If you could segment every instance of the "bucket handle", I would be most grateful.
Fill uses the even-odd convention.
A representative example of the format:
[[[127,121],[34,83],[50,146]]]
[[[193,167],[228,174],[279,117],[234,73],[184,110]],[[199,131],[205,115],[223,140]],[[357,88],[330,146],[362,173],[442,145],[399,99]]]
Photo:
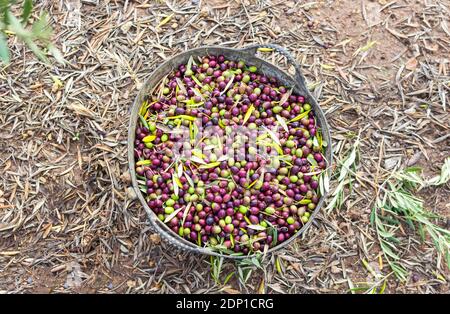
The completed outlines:
[[[300,66],[292,55],[284,48],[278,45],[269,43],[267,44],[258,44],[252,45],[239,49],[240,50],[246,53],[255,54],[258,50],[263,51],[263,53],[265,48],[273,49],[274,50],[287,58],[288,62],[293,66],[295,70],[295,74],[294,77],[297,82],[300,82],[300,84],[305,85],[305,79],[302,73]],[[264,52],[268,52],[272,50],[268,50]]]

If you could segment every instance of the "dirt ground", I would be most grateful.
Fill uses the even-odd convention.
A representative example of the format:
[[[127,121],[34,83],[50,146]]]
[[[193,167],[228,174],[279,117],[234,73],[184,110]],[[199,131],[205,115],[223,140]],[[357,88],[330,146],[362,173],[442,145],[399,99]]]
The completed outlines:
[[[437,174],[446,157],[450,156],[450,100],[448,94],[450,87],[450,3],[444,0],[390,1],[291,1],[209,0],[170,1],[72,0],[63,2],[44,0],[35,9],[49,11],[55,31],[54,39],[69,64],[62,66],[41,64],[22,43],[10,36],[12,63],[0,69],[0,293],[66,293],[75,292],[98,293],[215,293],[263,292],[268,293],[348,293],[352,287],[371,287],[380,276],[387,276],[386,293],[448,293],[450,276],[445,264],[437,255],[430,241],[423,242],[408,229],[401,236],[403,256],[409,274],[406,282],[397,281],[384,261],[369,218],[375,195],[371,183],[378,185],[394,170],[414,165],[422,167],[426,178]],[[267,259],[263,270],[254,270],[247,284],[241,285],[234,274],[226,284],[214,282],[210,273],[209,259],[179,251],[163,242],[150,228],[143,208],[133,200],[127,166],[126,141],[130,107],[140,87],[158,64],[183,50],[204,45],[223,45],[234,47],[270,42],[285,46],[301,65],[313,94],[326,112],[332,130],[336,159],[353,144],[355,135],[361,132],[360,160],[357,172],[363,180],[358,180],[342,209],[320,214],[316,225],[287,249]],[[427,209],[442,214],[450,222],[450,188],[448,184],[420,191]],[[232,262],[225,262],[222,277],[237,269]],[[271,61],[284,64],[284,59],[264,55]],[[362,261],[367,261],[374,271],[368,271]]]

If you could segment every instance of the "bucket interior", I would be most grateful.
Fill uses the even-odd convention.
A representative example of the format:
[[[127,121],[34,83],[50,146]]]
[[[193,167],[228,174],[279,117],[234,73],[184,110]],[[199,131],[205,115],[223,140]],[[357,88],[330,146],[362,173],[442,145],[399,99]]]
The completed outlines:
[[[242,256],[227,255],[216,252],[208,248],[204,248],[196,245],[179,236],[168,227],[168,226],[158,219],[157,215],[150,209],[140,190],[136,179],[134,149],[135,132],[138,121],[138,114],[140,106],[146,97],[165,76],[175,70],[181,64],[186,64],[191,56],[195,58],[199,56],[214,55],[223,55],[230,60],[242,60],[248,65],[253,65],[257,67],[259,72],[269,77],[274,77],[285,86],[294,88],[292,92],[305,96],[306,100],[312,107],[322,133],[323,140],[328,143],[324,153],[327,163],[327,168],[329,169],[332,161],[331,140],[329,129],[324,113],[318,105],[316,101],[309,92],[306,86],[301,82],[297,82],[288,74],[276,66],[244,50],[221,47],[201,47],[184,52],[166,61],[157,68],[149,77],[138,94],[133,105],[131,112],[130,124],[128,138],[128,154],[129,164],[133,187],[140,202],[148,214],[151,224],[164,232],[161,236],[179,248],[203,254],[239,259],[251,257],[256,254]],[[303,233],[310,225],[323,204],[326,194],[321,196],[317,206],[311,214],[310,220],[298,231],[290,238],[279,245],[269,249],[268,254],[286,246]]]

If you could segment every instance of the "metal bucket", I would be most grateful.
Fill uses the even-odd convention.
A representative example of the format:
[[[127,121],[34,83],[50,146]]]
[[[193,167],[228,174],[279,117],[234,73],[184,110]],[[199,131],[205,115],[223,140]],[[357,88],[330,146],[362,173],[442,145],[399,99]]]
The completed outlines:
[[[268,76],[277,78],[282,85],[293,88],[293,92],[305,96],[306,100],[312,107],[319,125],[322,131],[322,137],[328,144],[326,148],[325,155],[328,169],[330,169],[332,159],[331,138],[329,128],[324,114],[316,101],[309,92],[299,66],[291,55],[283,48],[277,45],[271,44],[265,44],[263,45],[253,45],[240,49],[236,49],[218,46],[208,46],[192,49],[179,54],[161,64],[149,77],[144,86],[137,96],[132,107],[130,121],[128,136],[128,153],[129,165],[133,188],[140,202],[145,209],[148,215],[151,224],[161,236],[162,239],[179,248],[190,252],[236,259],[248,258],[256,255],[244,255],[240,256],[228,255],[213,251],[209,248],[204,248],[186,240],[174,232],[158,218],[156,214],[150,209],[140,190],[136,179],[134,149],[135,132],[138,121],[138,113],[141,105],[145,98],[156,85],[169,73],[177,69],[178,65],[183,63],[187,63],[190,56],[223,55],[230,60],[243,60],[246,64],[256,66],[258,70]],[[260,58],[256,57],[256,52],[261,48],[271,48],[286,57],[289,63],[294,66],[296,73],[293,77],[274,65]],[[268,250],[268,253],[275,252],[286,246],[308,229],[323,204],[326,194],[320,198],[320,199],[308,222],[296,233],[286,241]]]

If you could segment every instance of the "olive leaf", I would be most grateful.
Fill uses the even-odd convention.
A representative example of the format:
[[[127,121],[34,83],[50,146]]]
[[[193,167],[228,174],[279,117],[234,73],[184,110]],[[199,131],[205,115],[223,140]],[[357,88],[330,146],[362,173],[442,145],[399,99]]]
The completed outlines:
[[[310,110],[307,110],[297,116],[293,118],[293,119],[288,122],[289,123],[298,121],[304,118],[309,115]]]
[[[26,28],[26,25],[32,13],[33,7],[33,0],[24,0],[20,22],[18,18],[11,13],[10,8],[11,4],[16,2],[12,0],[0,0],[0,13],[2,20],[0,23],[0,59],[5,63],[9,63],[10,59],[9,52],[6,39],[3,33],[9,29],[11,35],[15,36],[25,43],[32,52],[42,61],[48,64],[49,60],[40,45],[46,47],[48,52],[53,55],[57,62],[64,64],[65,62],[62,54],[50,41],[53,32],[48,22],[47,14],[44,11],[32,25],[31,29]]]
[[[307,159],[310,164],[314,167],[317,167],[318,166],[317,162],[311,154],[307,156]]]
[[[221,91],[220,95],[223,95],[230,87],[233,83],[235,76],[233,75],[222,92]],[[244,123],[245,125],[245,122]]]
[[[214,168],[220,165],[220,162],[213,162],[208,164],[202,165],[198,168],[203,169],[207,169]]]
[[[139,115],[139,118],[142,124],[145,128],[149,129],[149,127],[148,123],[142,115]]]
[[[188,115],[179,115],[177,116],[173,116],[165,118],[168,119],[179,119],[191,121],[195,121],[196,118]]]
[[[193,154],[190,158],[190,160],[194,162],[199,164],[206,165],[206,162],[200,158],[194,155]]]
[[[142,140],[142,142],[147,143],[149,143],[155,140],[156,139],[156,135],[147,135],[149,136],[145,136]]]
[[[281,146],[281,144],[280,140],[279,140],[277,135],[275,134],[276,130],[275,128],[275,132],[271,130],[264,126],[263,127],[263,128],[269,135],[272,139],[277,145]]]
[[[184,210],[181,226],[183,226],[184,225],[186,218],[189,212],[190,208],[192,204],[192,202],[190,202],[186,205],[185,212]]]
[[[205,99],[201,92],[196,88],[193,88],[192,90],[196,96],[200,97],[204,102],[205,100]]]
[[[450,181],[450,157],[449,157],[445,160],[444,164],[441,169],[441,174],[439,175],[434,177],[427,182],[427,184],[432,185],[441,185],[449,181]]]
[[[166,223],[173,219],[183,208],[184,207],[180,207],[180,208],[176,210],[171,214],[165,218],[164,223]]]
[[[264,227],[260,225],[255,225],[251,224],[247,226],[249,227],[247,228],[255,229],[253,230],[261,231],[266,230],[266,227]]]
[[[279,115],[276,115],[276,118],[278,122],[283,128],[286,132],[289,132],[289,130],[285,120],[284,119],[284,118]]]
[[[150,165],[152,162],[149,160],[141,160],[137,162],[136,163],[137,166],[141,166]]]
[[[174,14],[175,13],[173,13],[169,15],[162,20],[157,26],[158,29],[165,25],[166,24],[170,21]]]
[[[61,64],[65,64],[66,61],[65,60],[62,54],[58,48],[53,44],[49,43],[47,47],[48,51],[52,54],[56,61],[60,63]]]
[[[185,86],[181,80],[177,77],[176,80],[177,84],[179,88],[182,93],[183,94],[187,94],[187,91]]]
[[[244,117],[243,122],[242,124],[245,125],[245,124],[249,119],[251,115],[255,109],[253,105],[253,103],[248,109]]]
[[[10,58],[7,43],[6,37],[4,36],[2,32],[0,32],[0,59],[5,63],[9,63]]]
[[[174,172],[172,175],[173,186],[174,190],[174,193],[177,197],[179,193],[179,187],[175,178],[176,178],[176,176]]]
[[[25,0],[24,3],[23,9],[21,17],[22,19],[22,23],[26,23],[28,20],[32,12],[33,6],[33,1],[31,0]]]
[[[184,175],[186,178],[190,186],[194,188],[195,186],[193,181],[191,177],[186,173],[184,173]]]
[[[201,87],[199,88],[203,88],[204,87],[200,81],[193,75],[191,77],[192,81],[193,79],[195,83]]]
[[[179,163],[177,169],[177,175],[180,179],[182,177],[183,173],[183,164],[181,163]]]
[[[193,57],[191,55],[188,61],[186,69],[187,71],[190,70],[191,70],[192,65],[193,61]]]
[[[282,105],[288,100],[291,95],[292,91],[292,90],[291,88],[288,92],[284,93],[282,97],[279,102],[280,105]]]

